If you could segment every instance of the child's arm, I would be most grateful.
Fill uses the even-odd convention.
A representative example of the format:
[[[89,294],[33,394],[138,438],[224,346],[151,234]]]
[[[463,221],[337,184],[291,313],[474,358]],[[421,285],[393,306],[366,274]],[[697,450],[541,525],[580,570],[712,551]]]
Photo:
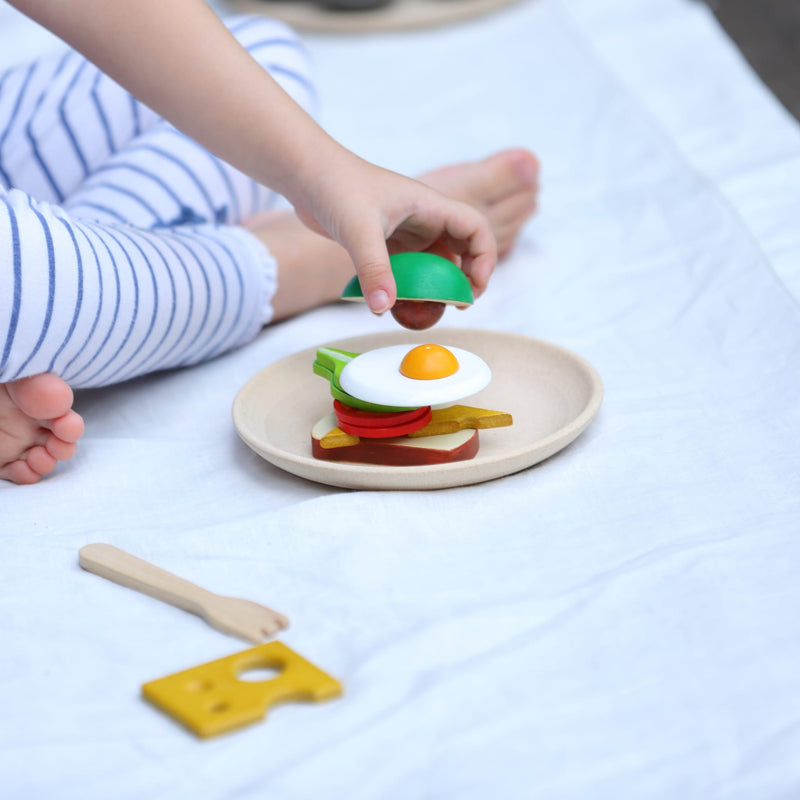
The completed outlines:
[[[159,114],[233,166],[287,197],[306,224],[332,237],[347,249],[357,270],[369,304],[374,311],[384,311],[394,303],[395,289],[388,261],[387,244],[394,250],[424,249],[439,241],[458,256],[478,295],[485,287],[497,259],[493,235],[485,218],[469,206],[443,197],[424,185],[363,161],[330,138],[267,74],[238,43],[203,0],[10,0],[11,4],[70,44]]]

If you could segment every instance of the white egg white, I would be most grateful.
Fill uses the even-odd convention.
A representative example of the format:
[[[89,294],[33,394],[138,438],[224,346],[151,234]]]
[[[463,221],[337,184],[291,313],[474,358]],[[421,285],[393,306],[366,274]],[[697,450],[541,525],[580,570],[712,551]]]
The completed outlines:
[[[340,376],[340,385],[345,392],[363,401],[383,405],[412,407],[449,404],[476,393],[485,387],[491,381],[491,370],[481,358],[471,352],[455,347],[448,347],[459,363],[459,369],[453,374],[444,378],[418,379],[406,377],[400,371],[400,365],[404,357],[415,345],[404,344],[380,348],[362,353],[349,362],[343,369]]]

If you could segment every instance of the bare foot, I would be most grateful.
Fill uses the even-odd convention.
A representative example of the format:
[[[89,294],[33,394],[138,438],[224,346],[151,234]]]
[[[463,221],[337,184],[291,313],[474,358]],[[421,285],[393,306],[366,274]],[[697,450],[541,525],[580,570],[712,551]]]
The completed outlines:
[[[0,478],[20,484],[33,484],[54,469],[58,461],[68,460],[74,455],[77,442],[84,430],[83,419],[71,408],[73,397],[72,390],[64,381],[52,374],[42,374],[0,385]]]
[[[471,205],[483,213],[489,220],[497,242],[499,258],[508,255],[516,241],[522,225],[536,212],[539,187],[539,162],[533,154],[524,149],[512,149],[499,152],[482,160],[448,166],[422,175],[419,180],[443,194]]]
[[[251,219],[246,226],[266,244],[276,259],[279,271],[278,289],[273,299],[274,321],[280,320],[338,299],[345,284],[353,275],[352,263],[344,249],[334,242],[309,231],[292,212],[266,212]],[[500,257],[507,255],[513,247],[522,227],[537,208],[539,164],[535,156],[526,150],[511,149],[499,152],[482,160],[449,166],[422,175],[418,179],[440,192],[477,208],[488,218],[496,238]]]

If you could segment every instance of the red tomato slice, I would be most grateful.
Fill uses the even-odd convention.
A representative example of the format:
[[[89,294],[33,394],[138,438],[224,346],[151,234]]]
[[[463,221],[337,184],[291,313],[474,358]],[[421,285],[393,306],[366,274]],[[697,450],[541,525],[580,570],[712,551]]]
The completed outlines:
[[[418,420],[430,411],[430,406],[426,406],[398,412],[376,412],[359,409],[349,406],[337,399],[333,401],[334,409],[338,421],[362,427],[388,427]]]
[[[397,412],[370,412],[350,407],[334,399],[334,409],[339,427],[347,433],[366,438],[387,438],[406,435],[423,427],[430,422],[432,413],[430,405],[409,411]]]

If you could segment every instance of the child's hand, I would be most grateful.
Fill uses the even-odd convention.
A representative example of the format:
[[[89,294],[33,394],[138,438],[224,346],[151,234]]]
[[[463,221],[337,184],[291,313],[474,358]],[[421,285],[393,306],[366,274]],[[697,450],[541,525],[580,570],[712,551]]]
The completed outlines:
[[[434,250],[447,255],[459,264],[470,280],[476,297],[485,289],[497,259],[496,243],[487,219],[470,205],[449,199],[421,183],[367,163],[344,150],[341,166],[335,170],[329,161],[323,175],[317,174],[309,194],[303,199],[293,198],[296,210],[306,224],[338,241],[348,252],[357,271],[364,295],[371,310],[376,313],[383,313],[395,304],[396,290],[388,256],[389,252]]]
[[[38,0],[11,0],[12,4],[79,50],[138,98],[225,161],[289,198],[304,223],[326,234],[346,248],[356,268],[370,309],[381,314],[395,303],[396,291],[387,251],[445,249],[460,263],[478,295],[485,287],[496,262],[496,244],[487,220],[474,208],[443,196],[425,185],[367,163],[336,143],[303,112],[237,42],[211,9],[199,0],[72,0],[65,4]]]

